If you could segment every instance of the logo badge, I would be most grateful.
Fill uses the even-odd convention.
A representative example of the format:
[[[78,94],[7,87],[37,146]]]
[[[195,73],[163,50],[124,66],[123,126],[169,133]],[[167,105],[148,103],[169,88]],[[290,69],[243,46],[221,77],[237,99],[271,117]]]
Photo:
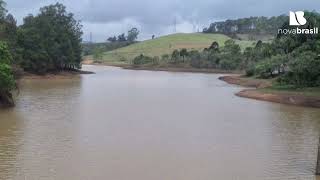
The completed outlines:
[[[299,11],[295,12],[290,11],[290,20],[289,22],[291,26],[299,26],[304,25],[308,22],[307,21],[304,16],[304,12],[303,11]]]

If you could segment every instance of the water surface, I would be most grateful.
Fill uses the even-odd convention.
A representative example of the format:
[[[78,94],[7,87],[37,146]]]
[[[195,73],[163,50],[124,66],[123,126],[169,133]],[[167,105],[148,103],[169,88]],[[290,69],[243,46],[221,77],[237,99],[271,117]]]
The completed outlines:
[[[98,180],[106,179],[113,180],[208,180],[217,179],[221,180],[298,179],[317,179],[313,175],[315,171],[317,148],[320,129],[320,109],[315,109],[291,106],[240,98],[232,95],[242,88],[218,80],[219,75],[210,74],[180,73],[123,70],[118,68],[108,67],[86,66],[85,69],[95,71],[95,74],[67,80],[32,80],[23,83],[17,102],[17,108],[0,111],[0,179],[29,180]]]

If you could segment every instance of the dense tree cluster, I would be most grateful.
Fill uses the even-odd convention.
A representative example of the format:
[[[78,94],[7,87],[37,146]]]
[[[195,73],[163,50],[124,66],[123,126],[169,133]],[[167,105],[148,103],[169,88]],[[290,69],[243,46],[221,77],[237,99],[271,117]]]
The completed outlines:
[[[57,71],[65,69],[76,69],[81,68],[82,50],[81,41],[82,31],[82,27],[78,21],[74,19],[73,14],[67,12],[66,7],[59,3],[41,8],[39,14],[35,16],[31,15],[24,18],[24,22],[21,26],[17,26],[15,18],[10,14],[8,14],[5,7],[6,3],[2,0],[0,0],[0,102],[4,102],[7,104],[12,104],[12,97],[10,92],[15,88],[14,72],[16,72],[16,69],[21,69],[35,73],[39,73],[43,74],[49,71]]]
[[[132,43],[138,39],[138,36],[140,32],[137,28],[133,28],[129,30],[127,35],[124,33],[121,34],[117,36],[113,36],[108,38],[107,41],[112,43],[117,42],[128,42]]]
[[[30,15],[24,19],[24,23],[18,30],[18,45],[20,49],[22,58],[21,65],[25,70],[41,73],[46,73],[47,71],[65,69],[71,69],[80,68],[82,48],[81,46],[82,38],[81,40],[82,32],[81,30],[82,26],[74,19],[73,14],[66,12],[66,7],[58,3],[57,4],[44,7],[40,9],[40,13],[36,16]]]
[[[35,16],[31,15],[24,18],[24,22],[21,26],[17,26],[14,17],[5,10],[5,3],[1,0],[0,1],[0,27],[0,40],[6,42],[12,57],[13,57],[13,65],[23,68],[24,70],[36,73],[45,73],[49,71],[55,71],[67,68],[80,68],[82,48],[81,44],[82,40],[81,38],[82,32],[80,23],[74,19],[73,14],[67,12],[66,7],[59,3],[41,8],[39,14]]]
[[[221,33],[226,34],[241,33],[248,34],[252,33],[257,34],[276,34],[279,27],[281,27],[283,23],[287,21],[288,17],[284,15],[269,18],[265,17],[256,17],[244,18],[233,20],[227,20],[225,21],[212,23],[208,28],[204,28],[203,31],[205,33]]]
[[[15,82],[11,67],[12,59],[11,53],[10,52],[5,42],[0,42],[0,105],[11,106],[14,104],[12,98],[12,96],[10,92],[15,88]]]

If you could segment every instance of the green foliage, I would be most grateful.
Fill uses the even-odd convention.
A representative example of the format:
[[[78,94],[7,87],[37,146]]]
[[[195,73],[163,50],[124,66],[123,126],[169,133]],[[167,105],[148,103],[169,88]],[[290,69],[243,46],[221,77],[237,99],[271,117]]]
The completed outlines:
[[[287,16],[283,15],[269,18],[265,17],[255,17],[245,18],[233,20],[229,20],[218,22],[212,23],[209,27],[204,29],[203,32],[206,33],[220,33],[233,35],[236,33],[245,34],[243,33],[252,34],[276,34],[279,27],[281,27],[283,24],[288,18]]]
[[[197,68],[201,68],[202,66],[201,59],[201,55],[199,51],[195,50],[194,50],[190,52],[189,53],[190,61],[190,65],[193,67]]]
[[[66,7],[58,3],[57,4],[44,7],[40,9],[40,13],[36,16],[30,15],[24,19],[24,24],[18,29],[18,42],[23,60],[21,66],[26,70],[40,73],[44,73],[51,70],[59,70],[65,68],[81,68],[80,64],[82,59],[81,54],[82,50],[81,41],[82,32],[80,23],[74,19],[73,14],[67,12]]]
[[[6,7],[5,9],[6,4],[7,3],[2,0],[0,0],[0,19],[3,19],[5,16],[7,12]]]
[[[110,51],[124,47],[128,46],[134,43],[130,42],[126,42],[128,41],[123,42],[113,41],[109,41],[111,42],[99,43],[83,43],[82,45],[83,53],[82,53],[84,56],[93,55],[96,48],[102,49],[103,52],[107,52]]]
[[[0,63],[0,93],[3,92],[7,92],[13,90],[15,87],[15,82],[14,77],[12,73],[11,67],[7,64]]]
[[[132,62],[133,64],[133,65],[137,66],[145,64],[148,64],[153,62],[153,58],[152,58],[148,56],[144,56],[142,53],[141,55],[134,58]]]
[[[10,65],[12,61],[13,60],[7,45],[5,43],[1,42],[0,43],[0,64],[5,64]]]
[[[285,71],[286,64],[288,61],[288,56],[286,55],[274,55],[276,56],[272,56],[272,57],[258,63],[255,69],[255,74],[261,78],[272,78],[279,75],[283,74]]]
[[[2,42],[0,42],[0,94],[6,92],[13,90],[15,86],[15,82],[10,65],[12,60],[12,57],[10,53],[6,44]]]
[[[127,39],[124,33],[122,35],[121,33],[118,37],[118,41],[120,42],[124,42],[128,40]]]
[[[210,51],[219,51],[219,43],[215,41],[214,41],[209,48]]]
[[[177,64],[178,62],[179,64],[180,58],[180,54],[179,50],[174,50],[171,56],[171,63]]]
[[[129,63],[133,58],[142,54],[152,57],[157,56],[161,57],[162,55],[167,54],[171,55],[174,50],[176,49],[180,51],[181,49],[185,48],[189,51],[194,50],[202,51],[204,48],[208,48],[214,42],[219,43],[222,48],[226,40],[230,39],[229,37],[224,35],[218,34],[191,33],[190,33],[181,33],[177,34],[174,34],[166,36],[159,37],[155,39],[151,40],[146,40],[141,42],[137,42],[128,46],[112,50],[106,49],[103,58],[105,62],[115,64],[115,63],[124,64],[119,61],[121,57],[125,57],[128,61],[126,62]],[[236,40],[236,43],[240,45],[240,46],[243,51],[245,47],[252,46],[253,41],[242,41]]]
[[[133,42],[137,39],[140,32],[139,31],[137,28],[132,28],[132,29],[128,31],[127,41],[132,42]]]
[[[289,71],[282,77],[279,80],[280,83],[291,84],[295,85],[299,87],[311,87],[320,86],[320,57],[314,52],[310,51],[306,51],[301,53],[292,60],[289,64]]]
[[[229,40],[225,42],[225,45],[221,52],[220,57],[219,68],[229,70],[233,70],[238,68],[241,62],[242,58],[240,46],[237,44],[236,44],[234,40]]]
[[[181,49],[180,53],[180,57],[182,57],[184,63],[186,56],[188,56],[188,52],[186,48],[182,48],[184,49]]]
[[[169,57],[171,57],[167,54],[165,54],[161,56],[161,58],[164,62],[168,62],[169,61]]]
[[[96,47],[93,51],[93,56],[94,60],[99,61],[97,60],[102,60],[103,56],[103,49],[97,47],[97,49]]]

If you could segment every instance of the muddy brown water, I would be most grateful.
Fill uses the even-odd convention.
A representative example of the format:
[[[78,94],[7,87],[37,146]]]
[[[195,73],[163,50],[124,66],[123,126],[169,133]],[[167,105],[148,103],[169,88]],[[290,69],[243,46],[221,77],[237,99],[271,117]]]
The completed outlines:
[[[211,74],[179,73],[124,70],[112,67],[85,66],[85,69],[95,71],[94,75],[83,75],[80,79],[58,80],[32,80],[24,82],[21,86],[21,91],[14,109],[0,111],[0,179],[27,180],[202,180],[230,180],[289,179],[317,179],[314,175],[316,162],[317,148],[320,131],[320,110],[316,109],[291,106],[259,101],[237,97],[232,95],[243,88],[217,80],[219,75]]]

